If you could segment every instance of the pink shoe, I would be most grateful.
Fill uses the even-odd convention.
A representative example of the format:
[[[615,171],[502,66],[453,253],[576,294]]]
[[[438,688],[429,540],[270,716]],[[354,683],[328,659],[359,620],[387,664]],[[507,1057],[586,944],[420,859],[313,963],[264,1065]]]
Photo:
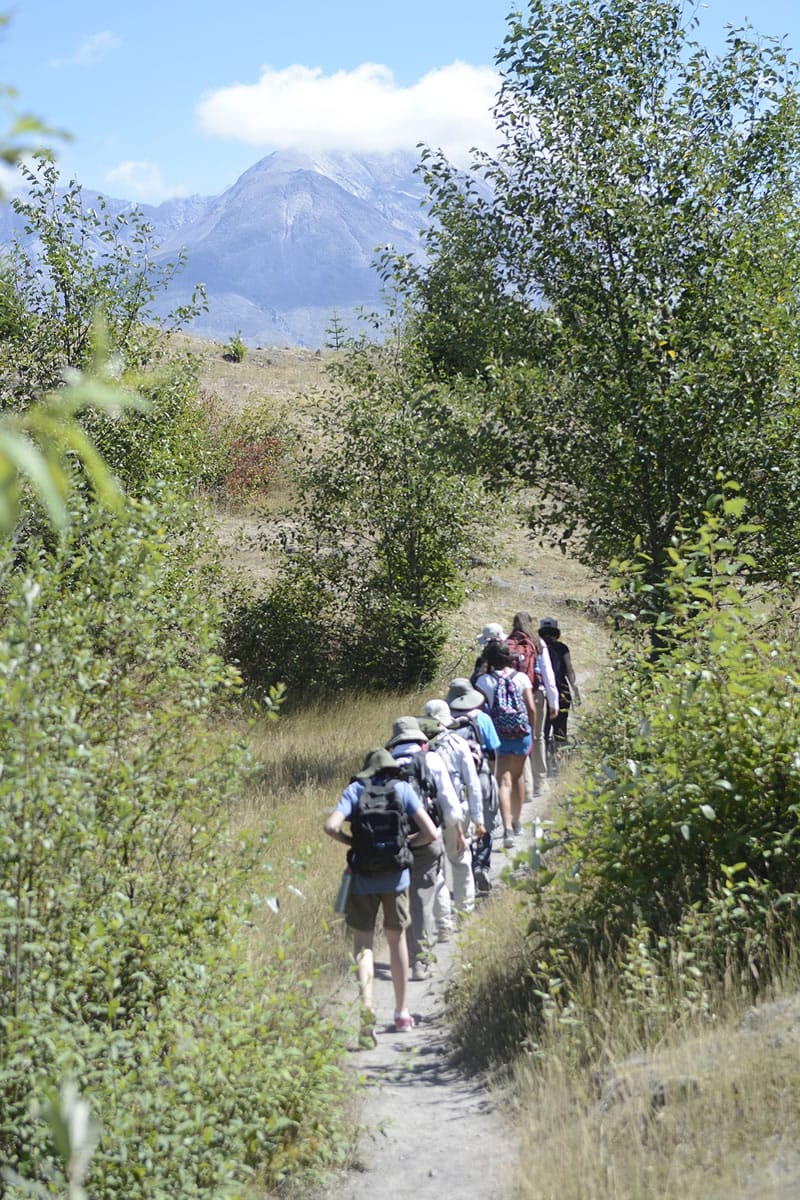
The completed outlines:
[[[395,1030],[398,1032],[407,1032],[414,1028],[414,1018],[407,1012],[395,1015]]]

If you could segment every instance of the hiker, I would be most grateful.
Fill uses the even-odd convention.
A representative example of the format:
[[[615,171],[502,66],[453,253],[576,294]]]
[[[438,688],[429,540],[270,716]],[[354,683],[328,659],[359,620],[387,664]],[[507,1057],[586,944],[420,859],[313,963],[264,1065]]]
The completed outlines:
[[[555,679],[559,700],[558,714],[554,717],[549,717],[546,723],[544,735],[546,742],[554,741],[554,751],[567,744],[567,727],[569,712],[573,702],[577,708],[581,703],[581,697],[568,646],[560,640],[561,635],[557,620],[553,617],[543,617],[539,624],[539,633],[548,649]]]
[[[470,683],[474,686],[478,677],[487,671],[486,652],[487,646],[492,642],[505,642],[506,636],[501,625],[497,623],[489,623],[484,626],[482,631],[476,639],[480,647],[480,653],[476,659],[470,679]]]
[[[462,836],[456,844],[456,827],[446,825],[444,832],[446,863],[452,877],[452,894],[457,914],[470,913],[475,907],[475,883],[468,843],[471,831],[480,838],[485,834],[482,793],[473,756],[463,738],[450,731],[453,719],[445,699],[433,699],[426,702],[420,724],[425,729],[424,719],[434,722],[430,747],[444,760],[460,805],[461,815],[460,825]]]
[[[536,715],[532,683],[527,674],[514,668],[512,655],[506,642],[492,642],[487,645],[486,654],[488,671],[480,676],[476,682],[477,689],[485,696],[489,713],[500,739],[496,761],[500,808],[503,822],[503,844],[505,849],[513,849],[516,837],[521,830],[521,815],[524,798],[524,762],[531,749],[532,731]]]
[[[536,715],[533,723],[531,752],[525,764],[525,788],[526,800],[538,799],[547,792],[547,766],[545,750],[545,730],[546,722],[555,718],[559,708],[559,700],[556,682],[547,645],[539,634],[534,631],[532,618],[528,612],[519,612],[514,615],[507,643],[514,657],[516,667],[526,673],[532,682]]]
[[[463,833],[461,829],[461,808],[444,761],[428,745],[428,737],[414,716],[402,716],[393,723],[392,732],[386,746],[403,775],[417,791],[436,828],[452,829],[452,835],[445,834],[456,847],[463,844]],[[437,912],[436,901],[437,895],[444,882],[443,859],[445,842],[440,838],[436,842],[412,847],[413,856],[410,884],[410,924],[407,931],[408,949],[412,981],[422,981],[429,975],[431,949],[436,939],[447,940],[452,929],[452,917],[449,903],[440,902]]]
[[[409,1031],[415,1023],[407,1008],[408,954],[405,931],[410,922],[409,893],[412,846],[435,845],[440,834],[411,785],[399,778],[399,767],[388,750],[378,747],[367,754],[362,768],[344,790],[335,810],[326,818],[324,828],[329,836],[348,845],[348,861],[353,875],[346,907],[346,923],[353,931],[353,952],[357,967],[361,1006],[360,1044],[377,1044],[373,1000],[373,947],[375,920],[380,907],[383,914],[383,926],[390,954],[390,966],[395,999],[394,1025],[397,1032]],[[345,821],[350,822],[350,836],[341,831]]]
[[[500,739],[488,714],[484,711],[485,697],[465,678],[454,678],[450,683],[446,699],[453,721],[451,729],[466,741],[474,760],[482,793],[484,821],[484,833],[474,838],[472,845],[472,868],[477,896],[484,896],[491,890],[490,878],[492,835],[498,812],[498,792],[495,770],[496,751],[500,744]]]

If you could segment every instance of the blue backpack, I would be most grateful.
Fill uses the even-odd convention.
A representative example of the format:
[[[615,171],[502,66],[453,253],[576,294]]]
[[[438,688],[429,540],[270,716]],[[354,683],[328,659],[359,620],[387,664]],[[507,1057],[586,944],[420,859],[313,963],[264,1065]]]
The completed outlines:
[[[508,676],[498,672],[491,672],[496,684],[494,696],[489,708],[489,714],[501,739],[506,740],[520,739],[529,735],[531,730],[527,709],[521,692],[516,686],[513,676]]]

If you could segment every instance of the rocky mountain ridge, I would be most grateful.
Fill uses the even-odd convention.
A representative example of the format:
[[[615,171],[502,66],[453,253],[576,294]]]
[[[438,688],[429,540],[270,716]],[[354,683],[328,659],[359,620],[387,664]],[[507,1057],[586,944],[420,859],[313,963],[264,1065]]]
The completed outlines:
[[[188,300],[196,283],[204,283],[210,308],[189,327],[196,334],[226,340],[238,331],[250,345],[299,345],[314,348],[324,345],[334,313],[343,327],[356,330],[358,311],[381,310],[380,281],[373,265],[379,248],[388,245],[403,253],[419,250],[427,217],[424,207],[424,183],[414,172],[418,157],[412,152],[373,156],[338,153],[312,155],[296,151],[277,151],[258,161],[218,197],[175,198],[157,206],[137,205],[153,228],[159,259],[168,262],[184,247],[188,256],[187,267],[155,302],[153,311],[161,316]],[[0,209],[0,247],[8,244],[21,227],[7,203]],[[134,208],[129,200],[105,198],[111,215]],[[85,204],[96,203],[97,193],[83,190]]]

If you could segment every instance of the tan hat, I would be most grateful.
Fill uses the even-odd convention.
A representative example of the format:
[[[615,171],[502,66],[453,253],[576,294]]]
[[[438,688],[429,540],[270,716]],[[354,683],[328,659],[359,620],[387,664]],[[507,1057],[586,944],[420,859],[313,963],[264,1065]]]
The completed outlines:
[[[416,742],[420,744],[427,742],[428,738],[420,727],[416,717],[410,716],[403,716],[394,721],[390,738],[386,744],[386,749],[389,750],[397,745],[409,742]]]
[[[446,700],[451,712],[467,712],[483,707],[486,701],[485,696],[471,684],[470,679],[458,677],[451,680]]]
[[[506,641],[506,636],[501,625],[497,623],[490,623],[485,625],[480,635],[476,639],[483,648],[491,641]]]
[[[424,715],[437,721],[446,728],[450,727],[453,722],[449,707],[446,701],[442,699],[433,699],[426,702],[424,706]]]

